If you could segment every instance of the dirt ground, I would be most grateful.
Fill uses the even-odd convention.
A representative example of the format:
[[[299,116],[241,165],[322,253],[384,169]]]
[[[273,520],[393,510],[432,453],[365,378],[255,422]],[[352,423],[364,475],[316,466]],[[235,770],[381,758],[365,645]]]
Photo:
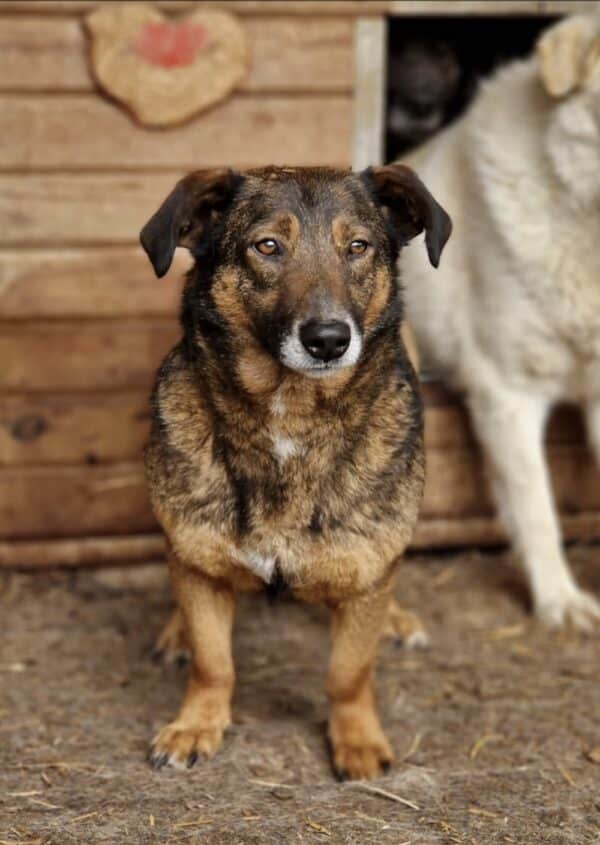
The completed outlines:
[[[103,843],[180,843],[220,845],[326,843],[415,845],[513,843],[520,845],[600,843],[600,639],[572,634],[548,634],[527,618],[519,578],[505,554],[466,554],[410,558],[401,571],[397,593],[404,605],[420,610],[434,641],[428,652],[407,652],[389,641],[381,647],[377,683],[383,720],[398,758],[390,773],[369,785],[338,784],[331,776],[324,739],[325,702],[321,687],[327,652],[327,617],[317,608],[253,597],[240,603],[235,639],[238,682],[234,705],[235,723],[220,754],[186,773],[169,770],[154,773],[145,761],[148,742],[154,732],[177,711],[186,669],[156,665],[149,658],[154,638],[170,610],[169,591],[161,565],[40,575],[6,574],[0,577],[0,616],[3,634],[0,657],[0,843],[59,845]],[[600,547],[574,547],[569,554],[583,584],[600,593]],[[389,794],[369,791],[374,786]]]

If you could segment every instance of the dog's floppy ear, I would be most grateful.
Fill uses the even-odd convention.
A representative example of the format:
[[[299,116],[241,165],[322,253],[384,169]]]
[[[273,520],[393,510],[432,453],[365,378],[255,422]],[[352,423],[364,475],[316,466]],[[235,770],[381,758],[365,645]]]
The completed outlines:
[[[577,15],[563,20],[543,33],[536,43],[536,51],[540,77],[547,92],[553,97],[560,98],[572,92],[581,85],[589,71],[588,52],[598,39],[598,22],[589,16]]]
[[[229,169],[196,170],[179,181],[173,190],[140,232],[140,241],[150,260],[158,277],[164,276],[170,268],[176,247],[180,245],[190,247],[194,245],[212,214],[217,213],[226,206],[243,177],[238,173]]]
[[[442,251],[452,231],[451,218],[437,202],[414,172],[408,166],[396,164],[365,169],[362,175],[372,187],[380,203],[389,209],[390,220],[402,239],[408,241],[425,230],[425,241],[430,262],[434,267],[438,267]]]

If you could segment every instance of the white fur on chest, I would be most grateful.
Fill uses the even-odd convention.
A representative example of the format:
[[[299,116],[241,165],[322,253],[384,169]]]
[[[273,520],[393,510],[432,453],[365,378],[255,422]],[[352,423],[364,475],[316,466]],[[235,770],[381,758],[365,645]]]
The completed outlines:
[[[298,441],[278,433],[276,431],[272,433],[272,448],[274,454],[280,463],[285,463],[288,459],[301,453],[302,449]]]
[[[275,556],[262,554],[254,551],[246,551],[241,557],[243,564],[266,583],[271,581],[275,568],[277,560]]]
[[[296,439],[289,437],[281,431],[280,423],[284,418],[287,412],[287,408],[284,399],[277,390],[272,399],[270,405],[271,414],[274,420],[270,428],[270,432],[272,444],[272,452],[280,464],[284,464],[291,458],[300,455],[304,453],[304,449],[301,443]]]

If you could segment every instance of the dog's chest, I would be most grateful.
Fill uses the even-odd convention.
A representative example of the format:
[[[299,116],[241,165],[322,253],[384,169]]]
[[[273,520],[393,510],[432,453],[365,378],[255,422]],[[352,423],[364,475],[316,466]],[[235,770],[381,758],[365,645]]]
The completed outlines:
[[[310,393],[278,392],[269,398],[269,406],[222,416],[198,445],[196,414],[186,416],[184,426],[164,402],[164,416],[178,434],[169,452],[157,444],[146,454],[155,491],[153,502],[176,555],[215,578],[225,578],[242,590],[283,582],[298,594],[328,596],[332,589],[351,594],[375,582],[387,565],[404,550],[416,518],[422,490],[422,449],[419,406],[409,386],[395,380],[374,399],[356,390],[346,402]]]

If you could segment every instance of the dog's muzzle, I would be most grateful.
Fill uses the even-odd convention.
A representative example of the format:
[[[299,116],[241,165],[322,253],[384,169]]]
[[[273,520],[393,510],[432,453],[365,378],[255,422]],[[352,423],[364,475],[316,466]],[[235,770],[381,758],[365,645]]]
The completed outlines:
[[[282,363],[291,369],[311,377],[318,378],[330,372],[357,364],[362,348],[362,338],[353,318],[345,312],[331,315],[327,320],[312,317],[303,321],[297,320],[282,341],[279,356]]]

